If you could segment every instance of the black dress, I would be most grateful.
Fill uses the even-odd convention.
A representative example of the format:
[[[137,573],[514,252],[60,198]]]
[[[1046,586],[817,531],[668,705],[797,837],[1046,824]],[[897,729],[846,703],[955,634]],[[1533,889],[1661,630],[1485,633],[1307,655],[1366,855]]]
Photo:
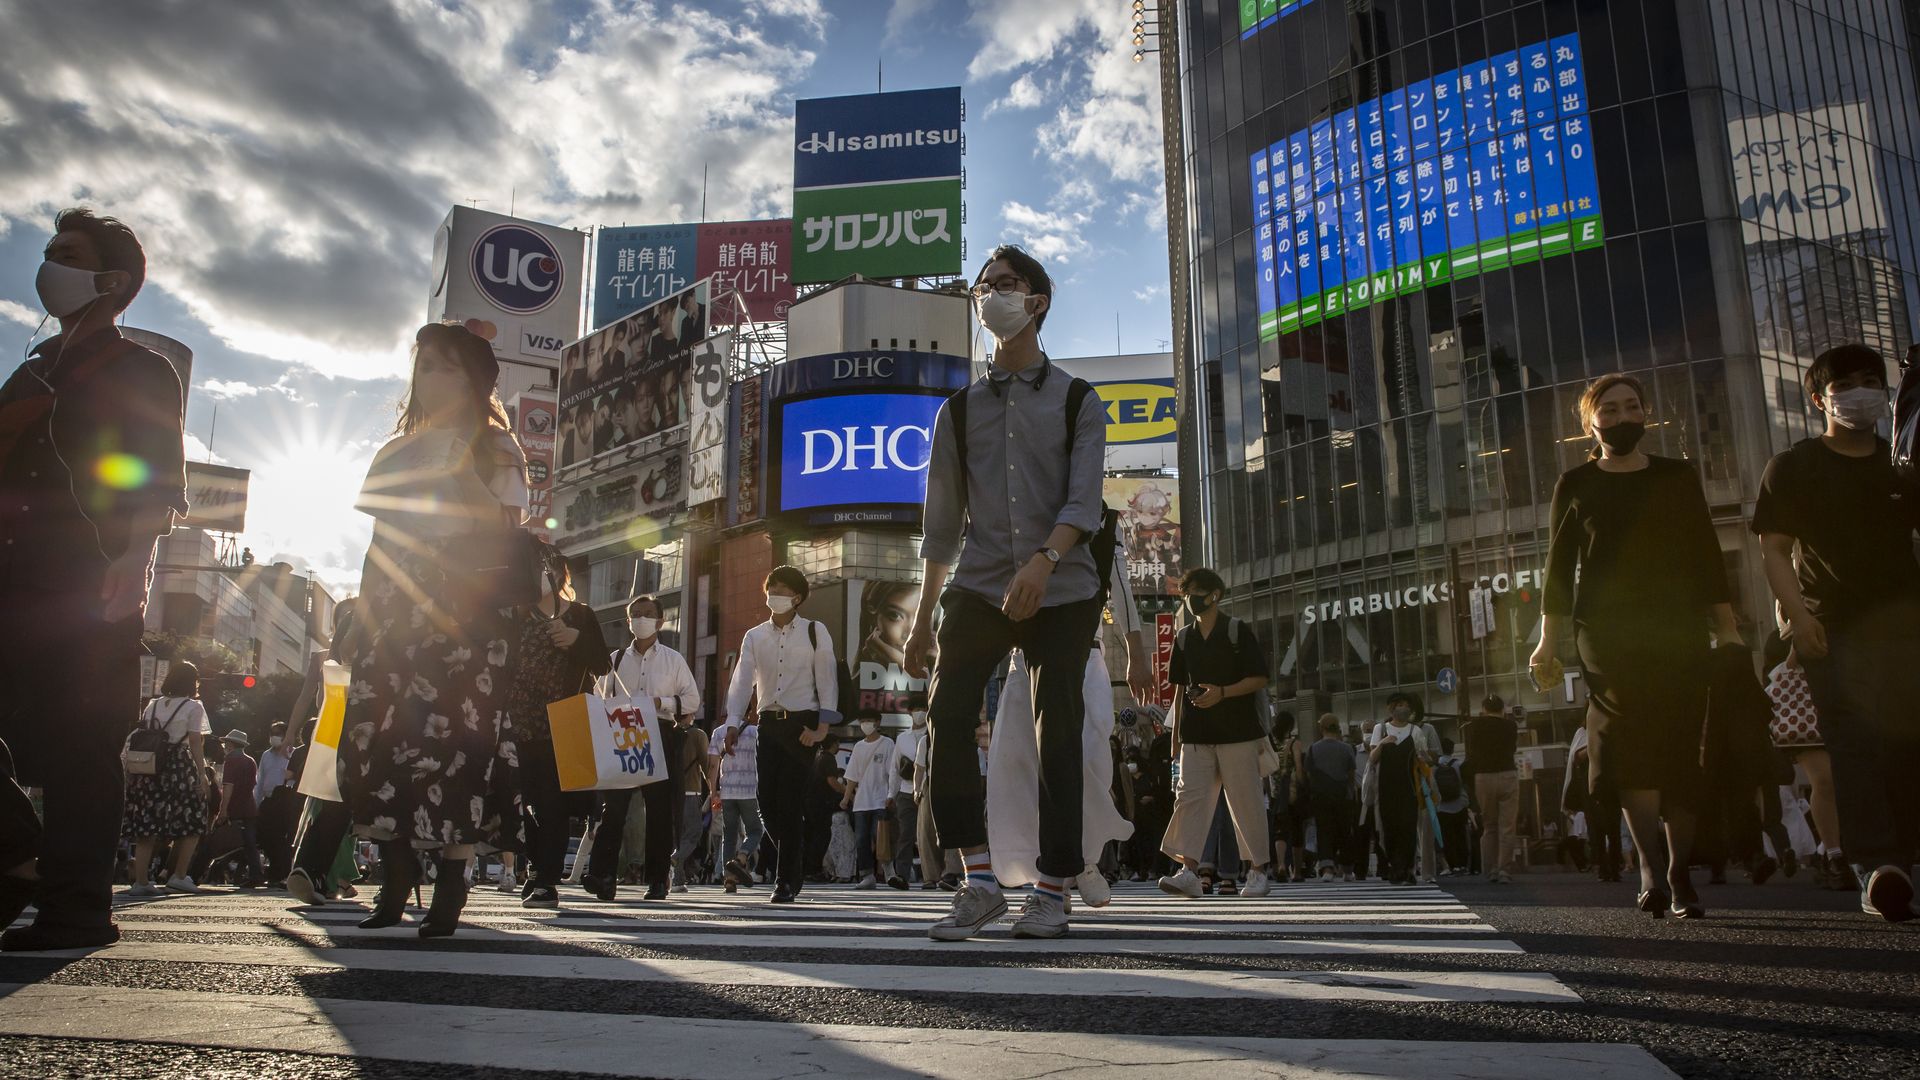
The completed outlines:
[[[1656,790],[1685,804],[1700,791],[1699,756],[1709,690],[1709,608],[1731,599],[1721,554],[1696,471],[1687,461],[1650,456],[1645,470],[1609,473],[1593,461],[1564,473],[1555,488],[1544,609],[1547,615],[1572,617],[1589,694],[1590,790]]]

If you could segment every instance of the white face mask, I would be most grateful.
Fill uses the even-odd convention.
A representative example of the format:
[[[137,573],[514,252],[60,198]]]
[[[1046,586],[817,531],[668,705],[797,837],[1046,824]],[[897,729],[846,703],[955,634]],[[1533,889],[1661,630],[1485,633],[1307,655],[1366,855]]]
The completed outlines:
[[[797,602],[795,598],[788,596],[770,595],[767,599],[767,606],[770,612],[775,615],[787,614],[793,610]]]
[[[927,719],[924,714],[914,714],[912,717],[912,727],[917,729],[922,728],[926,725]]]
[[[878,731],[878,726],[876,722],[870,721],[863,721],[860,725],[863,735],[872,736]]]
[[[1887,415],[1889,406],[1886,391],[1872,387],[1856,387],[1835,392],[1827,398],[1827,412],[1839,424],[1857,431],[1871,430]]]
[[[629,629],[636,640],[643,640],[652,638],[657,634],[659,627],[659,619],[649,617],[638,617],[629,620]]]
[[[80,269],[44,260],[36,276],[36,291],[45,309],[56,318],[73,316],[99,297],[105,295],[99,291],[95,283],[97,272]]]
[[[278,736],[271,736],[268,740],[269,748],[277,749],[282,746],[283,742],[282,738]]]
[[[980,322],[1002,344],[1016,336],[1035,318],[1027,309],[1026,304],[1032,294],[994,292],[978,304]]]

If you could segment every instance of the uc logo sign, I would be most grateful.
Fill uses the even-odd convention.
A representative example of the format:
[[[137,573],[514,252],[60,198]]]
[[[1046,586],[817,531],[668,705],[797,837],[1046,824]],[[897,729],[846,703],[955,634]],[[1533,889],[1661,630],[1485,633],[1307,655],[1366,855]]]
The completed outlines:
[[[1176,437],[1176,400],[1171,380],[1157,381],[1100,383],[1095,387],[1106,408],[1108,419],[1107,441],[1109,445],[1139,444],[1173,442]]]
[[[518,315],[529,315],[543,310],[554,302],[564,281],[564,266],[554,245],[539,232],[517,224],[501,224],[488,230],[476,240],[471,257],[473,279],[483,294],[501,310]]]

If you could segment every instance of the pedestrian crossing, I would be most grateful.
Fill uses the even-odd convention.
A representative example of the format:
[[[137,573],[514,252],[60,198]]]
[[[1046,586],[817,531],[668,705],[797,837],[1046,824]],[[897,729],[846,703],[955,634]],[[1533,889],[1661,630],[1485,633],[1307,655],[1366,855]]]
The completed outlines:
[[[769,906],[763,889],[732,895],[701,887],[658,904],[624,896],[607,904],[567,889],[560,911],[522,910],[516,897],[476,887],[457,936],[423,943],[412,925],[361,931],[359,904],[304,909],[282,894],[220,893],[117,901],[122,942],[95,952],[0,955],[0,1037],[84,1038],[403,1061],[449,1068],[484,1066],[615,1076],[767,1078],[797,1075],[1035,1077],[1070,1069],[1080,1076],[1164,1075],[1169,1068],[1226,1064],[1255,1076],[1646,1078],[1672,1074],[1635,1045],[1539,1041],[1531,1025],[1515,1022],[1513,1041],[1487,1039],[1504,1011],[1581,1010],[1581,998],[1442,889],[1359,883],[1280,885],[1269,898],[1172,899],[1149,885],[1119,883],[1107,909],[1075,908],[1071,937],[1053,942],[1012,939],[1008,921],[965,943],[931,942],[925,928],[947,910],[948,893],[809,888],[795,906]]]

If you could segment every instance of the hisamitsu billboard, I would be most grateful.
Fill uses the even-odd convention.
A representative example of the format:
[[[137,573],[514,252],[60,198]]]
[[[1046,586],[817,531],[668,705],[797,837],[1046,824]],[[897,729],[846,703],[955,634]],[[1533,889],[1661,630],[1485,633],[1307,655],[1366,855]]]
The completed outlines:
[[[962,147],[961,124],[963,109],[960,87],[798,100],[795,104],[796,129],[794,187],[798,189],[938,178],[958,178],[961,173]]]
[[[934,276],[960,272],[964,108],[959,87],[796,101],[792,279],[798,283],[828,282],[857,273],[871,278]]]

